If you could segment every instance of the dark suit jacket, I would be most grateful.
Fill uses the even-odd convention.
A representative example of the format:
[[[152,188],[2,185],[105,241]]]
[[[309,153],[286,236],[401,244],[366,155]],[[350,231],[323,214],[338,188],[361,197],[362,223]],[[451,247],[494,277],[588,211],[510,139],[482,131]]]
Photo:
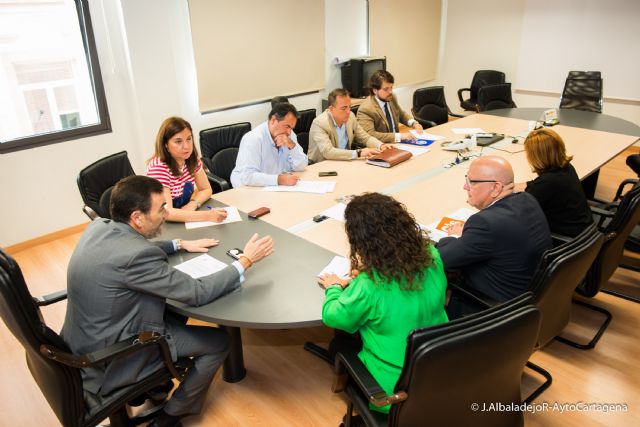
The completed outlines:
[[[74,354],[93,352],[144,331],[154,331],[166,335],[164,319],[166,297],[195,306],[207,303],[240,286],[238,269],[231,265],[217,273],[198,279],[193,279],[186,274],[169,266],[167,254],[174,253],[172,241],[150,242],[128,225],[107,219],[97,219],[87,227],[73,253],[68,268],[68,299],[66,315],[61,335]],[[136,382],[158,369],[162,363],[156,348],[150,348],[148,352],[137,353],[130,357],[111,363],[103,369],[91,368],[83,370],[83,387],[94,394],[106,394],[119,387]],[[167,337],[174,361],[176,357],[175,343],[171,336]]]
[[[552,244],[549,228],[545,216],[535,198],[527,193],[514,193],[498,201],[470,217],[465,224],[461,238],[446,237],[440,240],[437,246],[440,252],[446,271],[460,271],[463,276],[463,286],[479,291],[495,302],[505,301],[524,293],[527,288],[543,252],[550,248]]]
[[[384,112],[373,95],[371,95],[358,107],[357,119],[361,127],[368,133],[384,143],[395,143],[395,135],[390,128]],[[412,116],[401,109],[394,94],[391,102],[389,102],[390,112],[397,127],[401,123],[407,125]]]

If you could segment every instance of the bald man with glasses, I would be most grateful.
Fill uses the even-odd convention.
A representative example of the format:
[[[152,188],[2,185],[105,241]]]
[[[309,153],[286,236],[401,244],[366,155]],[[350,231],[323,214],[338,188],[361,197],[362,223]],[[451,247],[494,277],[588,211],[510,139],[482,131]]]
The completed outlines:
[[[463,186],[468,196],[467,203],[480,210],[468,219],[463,227],[451,229],[450,236],[439,240],[438,247],[446,270],[461,272],[460,285],[492,304],[509,300],[525,292],[543,252],[552,247],[550,232],[545,216],[536,199],[526,192],[514,192],[514,176],[512,167],[504,158],[496,156],[484,156],[472,161]],[[447,310],[451,319],[477,311],[481,308],[453,295]]]

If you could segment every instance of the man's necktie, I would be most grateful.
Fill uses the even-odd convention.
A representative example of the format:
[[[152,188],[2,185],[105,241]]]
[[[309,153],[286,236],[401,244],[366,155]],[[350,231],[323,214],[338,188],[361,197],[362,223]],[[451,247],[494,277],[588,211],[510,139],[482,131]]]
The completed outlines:
[[[388,107],[388,103],[385,102],[384,107],[384,109],[389,128],[393,133],[397,132],[395,130],[393,121]]]

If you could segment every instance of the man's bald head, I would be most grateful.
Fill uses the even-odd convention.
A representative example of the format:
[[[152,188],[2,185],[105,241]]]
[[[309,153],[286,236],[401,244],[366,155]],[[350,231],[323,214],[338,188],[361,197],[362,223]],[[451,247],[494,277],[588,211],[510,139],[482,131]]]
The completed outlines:
[[[483,209],[500,199],[512,193],[514,186],[514,175],[513,170],[509,162],[502,157],[494,156],[483,156],[473,161],[470,166],[467,175],[467,179],[464,187],[468,194],[468,203],[473,206],[479,209]]]
[[[478,173],[482,174],[483,178],[481,179],[494,179],[506,185],[514,183],[514,175],[512,167],[506,159],[498,156],[484,156],[478,158],[471,163],[470,170],[476,167]]]

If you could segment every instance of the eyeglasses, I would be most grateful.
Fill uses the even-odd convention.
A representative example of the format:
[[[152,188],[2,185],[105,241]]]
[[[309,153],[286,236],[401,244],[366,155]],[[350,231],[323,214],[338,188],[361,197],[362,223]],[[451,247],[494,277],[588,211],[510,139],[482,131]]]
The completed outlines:
[[[465,175],[466,184],[469,186],[471,186],[471,184],[478,183],[485,183],[489,182],[493,183],[498,182],[500,181],[494,180],[473,180],[469,179],[467,175]]]

